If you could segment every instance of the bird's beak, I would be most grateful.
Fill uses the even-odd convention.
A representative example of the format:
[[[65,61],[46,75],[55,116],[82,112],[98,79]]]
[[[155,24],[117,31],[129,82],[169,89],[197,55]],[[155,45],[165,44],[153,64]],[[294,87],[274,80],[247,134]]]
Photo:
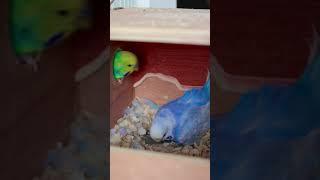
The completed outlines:
[[[123,79],[119,79],[117,81],[120,85],[121,83],[122,85]]]
[[[134,68],[134,71],[138,71],[139,70],[139,66],[137,64]]]
[[[157,142],[161,142],[163,140],[161,139],[152,139]]]
[[[151,136],[150,137],[156,142],[161,142],[163,140],[160,138],[155,138]]]

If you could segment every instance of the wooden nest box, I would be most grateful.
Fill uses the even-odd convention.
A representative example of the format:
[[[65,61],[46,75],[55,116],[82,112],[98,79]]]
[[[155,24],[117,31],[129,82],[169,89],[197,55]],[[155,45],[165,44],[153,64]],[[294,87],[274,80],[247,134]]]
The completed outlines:
[[[111,10],[110,15],[110,32],[111,48],[110,46],[111,57],[117,48],[130,51],[137,55],[139,62],[139,71],[132,74],[125,79],[121,85],[116,83],[112,74],[111,63],[110,66],[110,88],[111,107],[110,114],[110,128],[113,128],[119,118],[123,116],[124,111],[131,103],[135,97],[146,98],[150,99],[159,104],[165,103],[182,95],[184,89],[193,86],[201,86],[205,83],[209,67],[210,29],[210,10],[182,9],[149,9],[129,8],[127,9]],[[111,179],[135,179],[133,175],[127,172],[133,171],[139,175],[136,179],[171,179],[209,179],[210,175],[210,170],[209,160],[199,160],[194,158],[180,157],[159,153],[132,150],[130,149],[111,147]],[[151,166],[156,162],[157,166]],[[171,174],[175,174],[174,178]]]

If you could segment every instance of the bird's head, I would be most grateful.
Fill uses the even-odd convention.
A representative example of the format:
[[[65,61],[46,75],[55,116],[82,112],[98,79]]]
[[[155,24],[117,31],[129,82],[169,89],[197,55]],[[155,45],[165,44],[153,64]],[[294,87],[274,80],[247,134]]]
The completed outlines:
[[[139,67],[138,66],[138,59],[136,55],[128,51],[122,51],[123,64],[123,68],[130,74],[134,72],[134,71],[138,71]]]
[[[173,139],[172,130],[174,125],[174,121],[173,117],[171,113],[164,109],[160,109],[155,115],[155,117],[154,117],[150,131],[150,135],[152,139],[158,142],[167,140],[171,140]]]
[[[115,79],[122,79],[126,77],[135,71],[137,71],[139,70],[138,59],[136,55],[131,52],[127,51],[117,50],[117,51],[115,54],[114,60],[113,64],[114,74]]]

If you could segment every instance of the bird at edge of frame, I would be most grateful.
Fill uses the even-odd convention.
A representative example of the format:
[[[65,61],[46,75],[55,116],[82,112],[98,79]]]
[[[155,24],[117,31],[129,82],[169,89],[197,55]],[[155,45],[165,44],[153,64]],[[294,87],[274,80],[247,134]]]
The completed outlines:
[[[63,0],[48,0],[36,1],[12,0],[10,3],[10,33],[13,49],[17,58],[17,64],[24,64],[31,65],[34,72],[37,72],[39,68],[40,55],[44,53],[45,50],[52,47],[61,42],[71,34],[76,31],[90,28],[92,24],[91,17],[92,17],[91,8],[88,0],[71,0],[67,1]]]
[[[112,66],[113,64],[113,75],[115,80],[120,84],[122,84],[123,80],[135,71],[137,71],[139,70],[138,59],[136,55],[131,52],[122,50],[123,49],[118,48],[115,52],[114,54],[113,61]]]

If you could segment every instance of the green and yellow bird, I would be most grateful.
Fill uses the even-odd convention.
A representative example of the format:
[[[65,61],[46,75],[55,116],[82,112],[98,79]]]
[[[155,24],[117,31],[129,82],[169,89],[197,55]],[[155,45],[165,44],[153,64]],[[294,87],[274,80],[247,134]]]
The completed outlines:
[[[113,74],[115,79],[120,83],[122,83],[123,79],[135,71],[138,71],[139,67],[138,66],[138,59],[136,55],[131,52],[127,51],[124,51],[120,49],[117,49],[115,52],[113,62]]]
[[[91,27],[91,14],[90,7],[87,0],[20,0],[12,0],[10,6],[10,28],[12,45],[18,59],[18,63],[27,64],[31,64],[36,71],[37,69],[37,65],[41,52],[48,48],[53,46],[70,35],[72,33],[80,29],[86,29]]]

